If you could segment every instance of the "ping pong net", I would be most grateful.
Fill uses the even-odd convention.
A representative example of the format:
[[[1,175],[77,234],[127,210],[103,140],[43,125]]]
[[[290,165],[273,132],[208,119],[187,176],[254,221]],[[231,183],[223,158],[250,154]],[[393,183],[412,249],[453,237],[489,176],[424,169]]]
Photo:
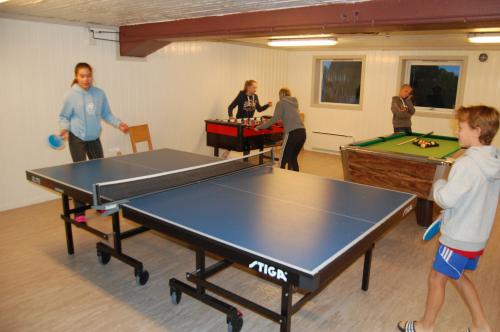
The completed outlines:
[[[197,183],[262,165],[268,165],[274,162],[274,154],[272,149],[235,158],[217,160],[210,163],[199,165],[137,177],[99,183],[93,184],[93,208],[101,211],[106,214],[110,214],[118,211],[119,205],[125,203],[132,198],[138,197],[179,187]]]

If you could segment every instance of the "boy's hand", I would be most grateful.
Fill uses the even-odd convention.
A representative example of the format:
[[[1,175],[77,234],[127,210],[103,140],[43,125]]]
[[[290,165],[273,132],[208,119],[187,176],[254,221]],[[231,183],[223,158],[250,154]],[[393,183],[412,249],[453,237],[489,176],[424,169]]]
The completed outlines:
[[[67,140],[69,135],[69,133],[67,129],[62,129],[59,135],[61,137],[65,140]]]
[[[124,133],[127,133],[129,130],[129,128],[127,124],[123,122],[121,122],[119,126],[119,130]]]
[[[266,104],[270,107],[273,105],[272,101],[270,101]]]

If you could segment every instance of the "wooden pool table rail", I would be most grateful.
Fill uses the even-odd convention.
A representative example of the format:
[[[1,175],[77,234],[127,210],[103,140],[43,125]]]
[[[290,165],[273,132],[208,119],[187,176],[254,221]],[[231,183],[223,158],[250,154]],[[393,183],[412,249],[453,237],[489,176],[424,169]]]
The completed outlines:
[[[349,145],[340,147],[344,175],[344,179],[348,181],[416,194],[418,198],[417,209],[417,220],[420,225],[427,226],[433,221],[434,216],[433,209],[432,186],[436,180],[447,177],[453,163],[451,158],[442,159],[395,152],[387,152],[370,150],[368,145],[359,146],[360,142],[356,142]],[[458,157],[463,151],[454,152],[453,157]]]

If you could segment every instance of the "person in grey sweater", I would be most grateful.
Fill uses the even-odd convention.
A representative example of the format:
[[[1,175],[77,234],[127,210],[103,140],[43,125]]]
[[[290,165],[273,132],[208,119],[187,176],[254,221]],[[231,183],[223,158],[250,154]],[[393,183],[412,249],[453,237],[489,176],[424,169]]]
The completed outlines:
[[[282,153],[280,161],[280,167],[284,169],[288,163],[288,169],[295,171],[299,171],[298,156],[306,140],[306,131],[301,119],[297,99],[291,96],[291,91],[287,88],[282,88],[279,92],[280,101],[276,105],[273,117],[266,122],[256,127],[255,130],[259,130],[268,128],[275,123],[281,120],[284,128],[285,135],[282,147]]]
[[[411,119],[412,115],[416,112],[412,101],[412,94],[413,90],[411,86],[407,84],[403,84],[401,88],[398,96],[392,97],[391,110],[393,114],[393,124],[394,132],[397,133],[404,132],[410,134],[412,133],[411,125],[412,127]]]
[[[398,327],[402,332],[413,331],[422,332],[433,331],[438,314],[444,302],[446,285],[448,281],[455,286],[469,309],[472,317],[472,325],[464,331],[478,331],[493,332],[487,320],[476,289],[472,281],[465,273],[475,270],[487,244],[494,224],[500,191],[500,150],[490,144],[499,128],[499,113],[495,108],[479,105],[480,106],[462,107],[457,110],[459,144],[467,149],[463,156],[457,159],[451,169],[448,180],[440,179],[435,182],[432,190],[434,199],[438,205],[444,209],[439,244],[428,280],[428,288],[426,306],[423,317],[418,321],[399,322]]]

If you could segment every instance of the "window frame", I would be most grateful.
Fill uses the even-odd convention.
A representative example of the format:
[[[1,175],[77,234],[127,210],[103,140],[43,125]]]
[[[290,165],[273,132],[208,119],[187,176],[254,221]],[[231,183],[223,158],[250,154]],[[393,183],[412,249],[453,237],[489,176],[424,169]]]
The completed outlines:
[[[366,64],[366,56],[360,55],[347,55],[343,56],[313,56],[313,69],[311,101],[311,107],[331,109],[352,110],[362,110],[364,97],[365,70]],[[322,102],[321,99],[321,95],[323,67],[322,65],[324,61],[336,61],[343,62],[352,61],[361,62],[360,92],[359,100],[359,104],[338,103]]]
[[[399,89],[402,84],[408,84],[409,82],[411,70],[411,65],[436,65],[440,66],[453,65],[460,65],[460,70],[458,80],[456,97],[455,102],[455,108],[460,107],[463,103],[463,96],[465,88],[466,75],[467,71],[467,57],[460,57],[442,56],[436,57],[416,56],[414,57],[400,57],[400,63],[398,72],[400,76],[398,81],[399,85],[397,86],[395,95],[399,95]],[[453,118],[455,109],[419,106],[415,106],[415,115],[418,116],[445,118]]]

